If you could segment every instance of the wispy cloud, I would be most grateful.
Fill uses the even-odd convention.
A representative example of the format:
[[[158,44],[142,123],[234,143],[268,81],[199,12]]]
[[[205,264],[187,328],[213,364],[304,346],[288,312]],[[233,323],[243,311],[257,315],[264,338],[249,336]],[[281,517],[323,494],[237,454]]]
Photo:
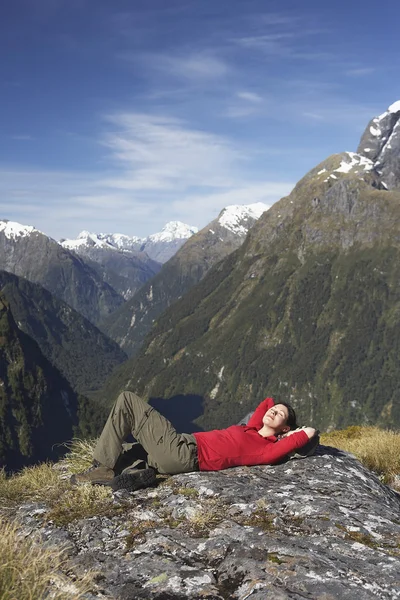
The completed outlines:
[[[262,102],[263,98],[259,94],[252,92],[246,91],[237,92],[236,96],[240,99],[247,101],[251,103],[258,103]]]
[[[32,136],[28,134],[17,134],[9,136],[16,141],[30,141],[34,139],[33,136]]]
[[[123,60],[129,62],[136,63],[147,69],[154,71],[163,78],[173,78],[197,82],[199,80],[203,83],[208,80],[215,80],[228,75],[231,70],[230,66],[220,57],[215,55],[211,50],[206,49],[195,52],[182,52],[174,54],[154,54],[146,53],[142,54],[132,53],[121,53],[117,56]]]
[[[59,172],[11,169],[0,171],[0,198],[8,198],[0,204],[0,218],[9,218],[31,224],[56,238],[67,235],[74,236],[83,228],[108,232],[111,212],[114,231],[139,235],[153,232],[172,219],[182,220],[201,227],[207,225],[226,204],[259,202],[272,203],[290,191],[292,183],[256,179],[248,169],[253,150],[229,138],[193,128],[183,121],[166,116],[130,113],[116,113],[106,117],[107,130],[98,142],[105,148],[104,164],[109,165],[104,174],[86,172]]]
[[[169,117],[144,114],[121,113],[108,116],[107,120],[112,130],[104,136],[102,142],[109,150],[113,161],[123,167],[123,177],[104,180],[107,184],[121,189],[160,190],[184,189],[189,186],[216,187],[230,185],[238,163],[247,163],[247,157],[227,138],[188,127],[183,121]]]
[[[377,70],[373,67],[366,67],[362,68],[358,68],[349,69],[344,73],[348,76],[355,77],[361,77],[369,75],[375,72]]]

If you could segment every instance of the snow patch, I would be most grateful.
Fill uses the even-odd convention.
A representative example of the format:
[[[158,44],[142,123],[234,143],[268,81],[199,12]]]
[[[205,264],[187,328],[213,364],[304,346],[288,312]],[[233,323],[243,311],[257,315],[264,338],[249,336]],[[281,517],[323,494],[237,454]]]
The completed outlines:
[[[324,169],[321,170],[316,174],[319,175],[323,173],[328,171],[324,168]]]
[[[374,119],[373,120],[374,124],[379,122],[383,119],[390,114],[394,114],[398,112],[400,112],[400,100],[399,100],[390,105],[386,111]]]
[[[393,103],[393,104],[389,106],[388,111],[390,113],[395,113],[400,111],[400,100]]]
[[[250,217],[251,218],[257,220],[269,207],[268,205],[260,202],[249,205],[231,205],[224,208],[219,217],[218,221],[220,225],[236,234],[243,236],[247,234],[250,226],[246,223]]]
[[[161,232],[150,235],[147,239],[153,242],[165,242],[172,241],[175,239],[188,239],[194,234],[198,232],[198,228],[194,226],[190,226],[183,223],[179,221],[172,221],[167,223]]]
[[[381,129],[370,126],[370,133],[376,137],[381,135],[382,133]]]
[[[372,160],[361,155],[353,152],[346,152],[346,158],[349,157],[350,161],[343,159],[340,164],[339,168],[335,169],[335,172],[349,173],[352,169],[357,168],[361,168],[365,171],[369,171],[373,168],[374,164]]]
[[[0,232],[4,232],[5,236],[9,239],[16,239],[20,237],[26,237],[35,232],[42,233],[32,226],[27,226],[19,224],[21,223],[6,220],[4,221],[0,221]]]

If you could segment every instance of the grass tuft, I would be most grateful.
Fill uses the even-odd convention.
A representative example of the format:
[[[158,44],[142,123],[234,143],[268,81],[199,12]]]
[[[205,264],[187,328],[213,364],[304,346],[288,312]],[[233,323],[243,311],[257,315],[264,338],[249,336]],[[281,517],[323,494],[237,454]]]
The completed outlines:
[[[91,589],[91,579],[90,575],[71,583],[71,579],[67,578],[62,571],[68,566],[60,550],[40,547],[32,538],[25,538],[18,534],[16,526],[0,520],[0,526],[2,534],[0,538],[0,600],[41,600],[45,598],[52,598],[52,600],[77,600]]]
[[[321,443],[327,445],[331,445],[354,454],[360,461],[365,466],[379,475],[385,483],[391,483],[394,479],[396,475],[400,474],[400,432],[380,429],[377,427],[353,426],[343,430],[334,431],[321,436]]]
[[[112,516],[120,512],[121,508],[112,504],[112,493],[110,487],[94,486],[87,484],[71,487],[66,490],[58,502],[52,504],[49,512],[47,518],[53,521],[55,525],[62,527],[67,525],[73,521],[94,516]]]
[[[31,467],[27,467],[17,474],[7,478],[4,470],[0,471],[0,499],[3,506],[9,506],[18,503],[20,504],[26,501],[44,501],[47,503],[57,500],[68,486],[67,482],[61,479],[59,473],[48,463],[44,463]]]
[[[65,456],[59,464],[67,469],[72,474],[83,472],[93,464],[93,452],[98,440],[94,439],[82,440],[78,438],[74,438],[71,442],[65,443],[64,446],[68,448],[69,452]]]

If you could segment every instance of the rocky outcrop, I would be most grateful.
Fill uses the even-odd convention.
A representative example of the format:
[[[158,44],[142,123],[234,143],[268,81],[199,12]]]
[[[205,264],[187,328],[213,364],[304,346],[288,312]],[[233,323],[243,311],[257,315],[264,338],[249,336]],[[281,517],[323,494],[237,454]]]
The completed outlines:
[[[383,189],[394,189],[399,187],[400,183],[400,100],[390,106],[384,113],[371,120],[362,136],[358,150],[358,153],[373,161],[375,170],[381,178]]]
[[[99,515],[58,528],[46,518],[46,505],[23,505],[18,511],[18,517],[26,533],[39,532],[46,545],[66,545],[79,573],[93,568],[97,573],[98,595],[85,597],[96,598],[171,600],[175,599],[250,600],[334,600],[392,600],[400,597],[400,495],[384,485],[352,456],[332,448],[320,446],[315,456],[278,465],[231,469],[219,472],[185,474],[172,477],[153,488],[131,494],[118,492],[114,495],[115,514]]]

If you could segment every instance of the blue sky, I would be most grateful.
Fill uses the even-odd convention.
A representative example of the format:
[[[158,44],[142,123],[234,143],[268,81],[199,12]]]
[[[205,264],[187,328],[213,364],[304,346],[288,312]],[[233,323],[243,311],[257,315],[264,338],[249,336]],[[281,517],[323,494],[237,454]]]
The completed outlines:
[[[143,236],[158,231],[170,219],[202,227],[212,220],[224,206],[262,201],[270,204],[289,192],[298,179],[330,154],[355,149],[367,122],[400,98],[400,46],[397,41],[400,5],[397,1],[366,2],[337,0],[334,4],[311,0],[34,0],[3,2],[0,26],[0,217],[32,225],[54,237],[75,237],[83,229]]]

